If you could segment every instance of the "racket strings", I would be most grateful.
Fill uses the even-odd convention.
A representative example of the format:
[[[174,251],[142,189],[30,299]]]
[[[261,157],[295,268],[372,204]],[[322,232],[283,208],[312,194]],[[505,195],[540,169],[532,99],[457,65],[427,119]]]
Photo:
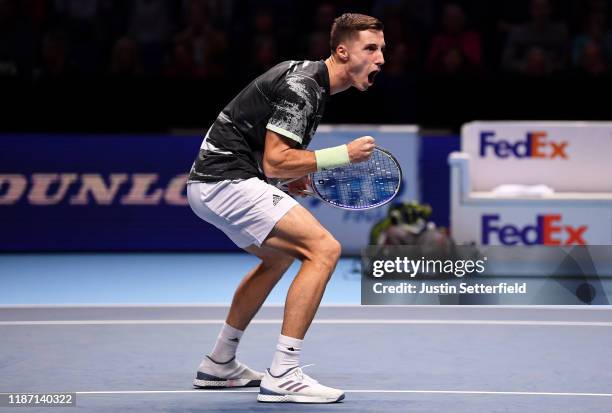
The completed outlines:
[[[401,177],[401,173],[397,164],[391,157],[379,150],[375,150],[368,161],[317,173],[314,184],[321,196],[330,202],[339,206],[357,209],[368,208],[385,202],[393,197],[397,191]]]

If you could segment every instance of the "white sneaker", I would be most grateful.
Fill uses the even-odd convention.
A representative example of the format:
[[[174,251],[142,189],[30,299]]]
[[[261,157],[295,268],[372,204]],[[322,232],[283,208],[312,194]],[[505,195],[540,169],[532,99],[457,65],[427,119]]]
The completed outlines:
[[[257,400],[261,402],[283,402],[306,403],[331,403],[338,402],[344,399],[345,395],[343,391],[322,385],[315,380],[304,373],[300,367],[293,367],[283,374],[279,376],[273,376],[268,368],[261,384]]]
[[[245,365],[237,361],[235,357],[224,363],[219,363],[206,356],[198,368],[197,375],[193,382],[194,386],[200,388],[238,387],[255,387],[259,386],[265,373],[258,372],[251,369]]]

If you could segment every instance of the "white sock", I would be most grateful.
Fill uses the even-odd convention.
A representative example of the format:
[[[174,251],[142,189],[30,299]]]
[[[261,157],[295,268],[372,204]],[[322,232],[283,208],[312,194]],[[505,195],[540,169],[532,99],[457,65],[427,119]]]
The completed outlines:
[[[299,366],[300,354],[303,340],[285,336],[280,334],[277,346],[270,369],[271,374],[275,376],[279,376],[281,375],[291,368]]]
[[[236,352],[240,339],[243,335],[243,331],[236,329],[225,322],[222,328],[211,353],[210,356],[216,363],[225,363],[235,357]]]

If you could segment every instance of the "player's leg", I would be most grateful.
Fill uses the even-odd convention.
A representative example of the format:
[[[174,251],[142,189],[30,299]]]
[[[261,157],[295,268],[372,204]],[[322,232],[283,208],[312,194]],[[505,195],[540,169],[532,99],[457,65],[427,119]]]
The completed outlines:
[[[220,333],[210,354],[210,358],[221,363],[228,361],[235,356],[237,347],[244,331],[271,291],[295,259],[280,251],[265,247],[259,247],[252,245],[244,249],[262,260],[243,278],[235,292],[225,324]]]
[[[198,369],[194,385],[201,388],[252,386],[258,386],[261,381],[263,374],[252,370],[235,359],[236,351],[241,338],[244,331],[273,288],[295,259],[282,252],[265,247],[258,247],[253,245],[245,248],[250,253],[260,258],[261,262],[254,267],[242,280],[234,295],[226,321],[221,330],[210,354],[204,358]]]
[[[262,245],[282,251],[301,260],[302,264],[287,294],[282,330],[272,364],[262,381],[258,400],[266,402],[288,402],[325,403],[338,401],[344,399],[344,393],[340,390],[321,385],[303,373],[299,367],[299,358],[303,339],[315,315],[327,284],[334,270],[341,251],[340,245],[326,229],[304,208],[297,205],[285,214]]]
[[[221,229],[242,249],[253,244],[285,253],[302,261],[300,271],[292,285],[287,299],[284,322],[281,337],[273,365],[298,364],[301,342],[316,312],[327,282],[332,273],[340,253],[340,245],[311,214],[284,193],[260,180],[254,178],[243,181],[228,181],[216,184],[193,184],[188,187],[188,196],[191,207],[198,216]],[[299,387],[289,386],[292,393],[301,392],[297,397],[289,397],[296,401],[319,402],[338,401],[345,395],[340,391],[323,386],[306,377],[297,367],[290,372],[302,383]],[[256,295],[261,298],[253,305],[242,310],[247,315],[240,315],[239,308],[244,301],[243,296],[248,289],[243,287],[237,297],[236,312],[227,318],[231,321],[236,316],[236,324],[242,326],[252,317],[271,288],[269,284],[263,285]],[[242,331],[226,323],[221,333],[229,340],[239,338]],[[248,285],[258,278],[249,276]],[[227,385],[235,385],[234,381],[227,379]],[[210,366],[212,361],[207,358],[204,362]],[[269,395],[264,395],[265,401],[269,401]],[[255,380],[245,384],[254,385]],[[199,376],[207,371],[198,371]],[[236,385],[245,385],[241,381]]]
[[[262,262],[252,269],[243,280],[237,290],[226,322],[222,327],[212,351],[204,358],[199,366],[194,384],[198,387],[223,387],[258,386],[263,374],[250,369],[237,361],[235,357],[237,347],[246,326],[268,294],[290,264],[292,259],[279,251],[258,247],[275,223],[275,214],[282,214],[284,208],[290,208],[292,199],[284,199],[271,209],[274,200],[267,184],[256,179],[244,181],[226,181],[215,183],[191,183],[187,190],[189,204],[197,216],[224,231],[237,246],[248,250],[261,258]],[[260,202],[268,201],[270,205],[254,203],[259,198]],[[256,239],[252,234],[259,234]]]
[[[328,282],[334,270],[341,253],[341,247],[339,243],[316,219],[311,213],[298,204],[288,212],[276,225],[264,245],[284,252],[301,260],[302,264],[299,271],[289,289],[286,301],[282,330],[282,334],[297,338],[303,339],[315,315]]]
[[[245,330],[251,320],[255,315],[271,291],[293,262],[294,258],[281,251],[270,248],[265,246],[259,247],[252,245],[243,249],[259,258],[262,261],[254,267],[243,279],[234,294],[231,306],[226,321],[226,323],[239,330]]]

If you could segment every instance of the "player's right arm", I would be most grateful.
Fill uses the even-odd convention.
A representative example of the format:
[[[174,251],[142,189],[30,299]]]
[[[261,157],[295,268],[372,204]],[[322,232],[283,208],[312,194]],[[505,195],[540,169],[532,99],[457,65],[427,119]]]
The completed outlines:
[[[301,149],[301,145],[307,132],[307,125],[314,121],[315,111],[320,94],[317,83],[308,77],[293,75],[278,85],[270,94],[273,96],[273,110],[266,126],[266,133],[264,146],[263,167],[265,175],[270,178],[282,178],[286,179],[304,176],[322,169],[327,169],[344,165],[354,162],[360,162],[368,159],[374,148],[374,137],[361,137],[346,145],[314,151]]]
[[[265,140],[263,160],[263,169],[266,176],[270,178],[294,178],[303,176],[311,173],[317,170],[316,158],[314,152],[304,150],[294,147],[295,143],[290,139],[270,130],[267,130]]]
[[[317,156],[314,151],[297,148],[294,140],[285,137],[271,130],[267,130],[265,140],[263,160],[263,167],[265,175],[270,178],[282,178],[287,179],[300,177],[317,171],[320,165],[317,165]],[[346,150],[348,154],[348,159],[350,163],[363,162],[369,158],[374,148],[374,138],[368,136],[364,136],[356,139],[346,145]],[[321,159],[319,155],[319,163]]]

